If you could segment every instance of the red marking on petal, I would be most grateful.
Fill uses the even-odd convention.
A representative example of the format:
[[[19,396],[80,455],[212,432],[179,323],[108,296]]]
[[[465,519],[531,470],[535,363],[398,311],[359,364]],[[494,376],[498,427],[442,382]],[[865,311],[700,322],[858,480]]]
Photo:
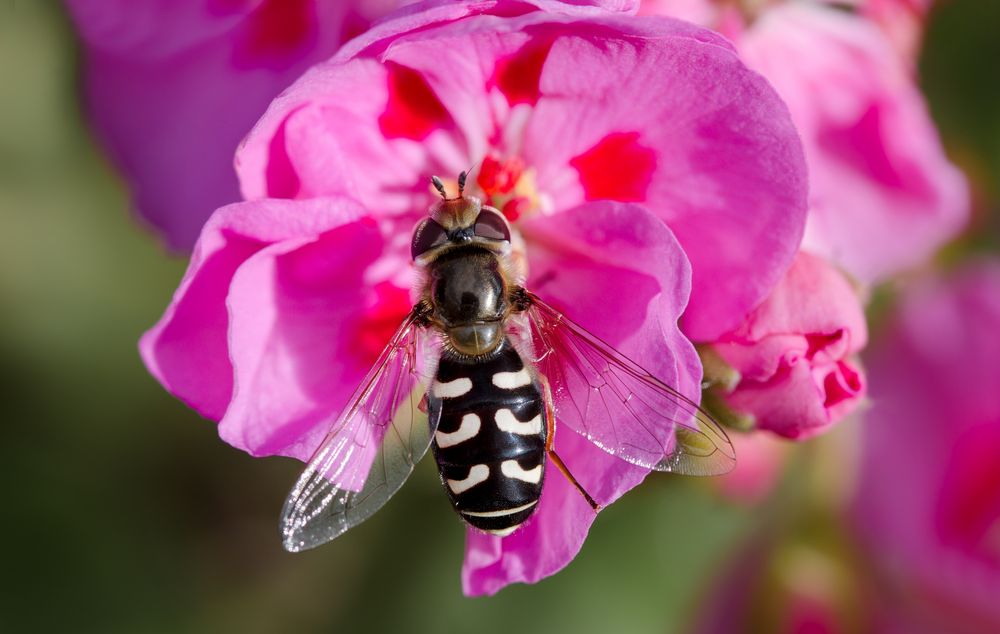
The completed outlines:
[[[266,0],[249,16],[244,25],[235,52],[235,61],[238,66],[247,67],[265,66],[283,68],[288,66],[299,59],[306,44],[316,37],[316,19],[312,0]]]
[[[1000,420],[991,424],[980,425],[969,429],[961,435],[950,452],[950,459],[939,495],[936,516],[936,528],[943,542],[956,546],[1000,568],[1000,553],[996,548],[995,540],[991,544],[991,534],[1000,523],[1000,461],[996,460],[1000,452]]]
[[[267,186],[267,195],[272,198],[279,198],[294,199],[298,194],[301,187],[301,182],[287,152],[286,139],[286,128],[288,120],[286,119],[278,128],[268,146],[268,159],[265,174]]]
[[[412,308],[408,291],[388,282],[381,282],[373,288],[369,305],[359,321],[353,341],[352,350],[353,356],[366,364],[373,364]]]
[[[523,103],[535,105],[540,95],[540,77],[542,68],[552,46],[552,41],[532,41],[515,53],[499,60],[495,67],[493,76],[490,81],[490,86],[496,86],[505,96],[511,106]]]
[[[385,111],[379,116],[379,124],[382,134],[388,138],[405,138],[413,140],[424,140],[434,129],[442,127],[450,121],[449,114],[421,74],[409,68],[391,62],[388,66],[388,100]]]
[[[522,175],[525,167],[523,161],[517,157],[504,161],[499,160],[493,155],[489,155],[483,159],[476,182],[487,197],[499,194],[507,194],[513,189]]]
[[[831,334],[806,334],[805,337],[807,344],[806,359],[812,359],[816,353],[827,348],[841,339],[844,332],[842,328]]]
[[[656,166],[656,156],[654,151],[638,143],[639,134],[635,132],[609,134],[589,150],[570,160],[570,165],[578,171],[586,200],[596,200],[607,199],[625,202],[637,202],[644,201]]]
[[[532,204],[531,200],[526,197],[517,197],[511,199],[504,204],[501,211],[507,219],[511,222],[517,221],[522,215],[530,211]]]
[[[831,372],[825,377],[823,386],[825,394],[824,407],[829,409],[843,402],[853,399],[858,395],[862,388],[860,376],[846,363],[838,362],[836,370]]]

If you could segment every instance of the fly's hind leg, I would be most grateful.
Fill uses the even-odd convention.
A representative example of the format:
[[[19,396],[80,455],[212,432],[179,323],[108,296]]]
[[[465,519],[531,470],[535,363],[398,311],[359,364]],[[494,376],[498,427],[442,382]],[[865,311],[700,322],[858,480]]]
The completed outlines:
[[[581,494],[596,513],[604,508],[597,502],[593,498],[576,479],[554,449],[555,419],[551,393],[547,380],[542,376],[543,395],[546,411],[546,425],[547,432],[545,449],[548,456],[552,462],[568,480]]]

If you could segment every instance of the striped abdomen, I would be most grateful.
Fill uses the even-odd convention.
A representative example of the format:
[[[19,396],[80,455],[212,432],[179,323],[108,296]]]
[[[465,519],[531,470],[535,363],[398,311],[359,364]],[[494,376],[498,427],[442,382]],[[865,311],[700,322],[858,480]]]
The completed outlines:
[[[540,388],[509,341],[504,340],[498,352],[485,359],[458,360],[445,355],[438,366],[437,376],[428,394],[429,409],[440,408],[440,421],[432,446],[441,477],[453,506],[465,521],[480,529],[502,535],[508,534],[527,519],[535,509],[541,494],[545,466],[546,412]]]

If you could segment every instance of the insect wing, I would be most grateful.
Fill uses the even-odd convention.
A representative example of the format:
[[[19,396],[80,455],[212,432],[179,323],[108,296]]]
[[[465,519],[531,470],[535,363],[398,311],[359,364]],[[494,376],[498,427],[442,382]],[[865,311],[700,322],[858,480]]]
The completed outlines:
[[[691,475],[716,475],[728,472],[735,466],[734,452],[728,437],[711,416],[691,400],[658,379],[603,341],[531,294],[532,306],[527,310],[536,367],[549,382],[558,426],[571,428],[605,451],[630,463],[656,470]]]
[[[310,461],[286,500],[281,517],[281,530],[284,547],[292,553],[313,548],[337,537],[366,519],[385,504],[411,474],[414,466],[425,454],[438,421],[430,420],[420,405],[434,370],[437,338],[416,323],[414,311],[401,325]]]

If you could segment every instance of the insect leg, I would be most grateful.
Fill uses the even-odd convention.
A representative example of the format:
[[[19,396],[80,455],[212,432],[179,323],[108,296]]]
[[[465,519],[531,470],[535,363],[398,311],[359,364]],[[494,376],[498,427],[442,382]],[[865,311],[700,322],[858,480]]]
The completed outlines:
[[[552,462],[568,480],[581,494],[596,513],[602,511],[602,506],[597,502],[591,496],[576,479],[554,449],[555,419],[550,389],[547,381],[541,376],[543,386],[546,415],[547,434],[546,441],[546,453]]]

